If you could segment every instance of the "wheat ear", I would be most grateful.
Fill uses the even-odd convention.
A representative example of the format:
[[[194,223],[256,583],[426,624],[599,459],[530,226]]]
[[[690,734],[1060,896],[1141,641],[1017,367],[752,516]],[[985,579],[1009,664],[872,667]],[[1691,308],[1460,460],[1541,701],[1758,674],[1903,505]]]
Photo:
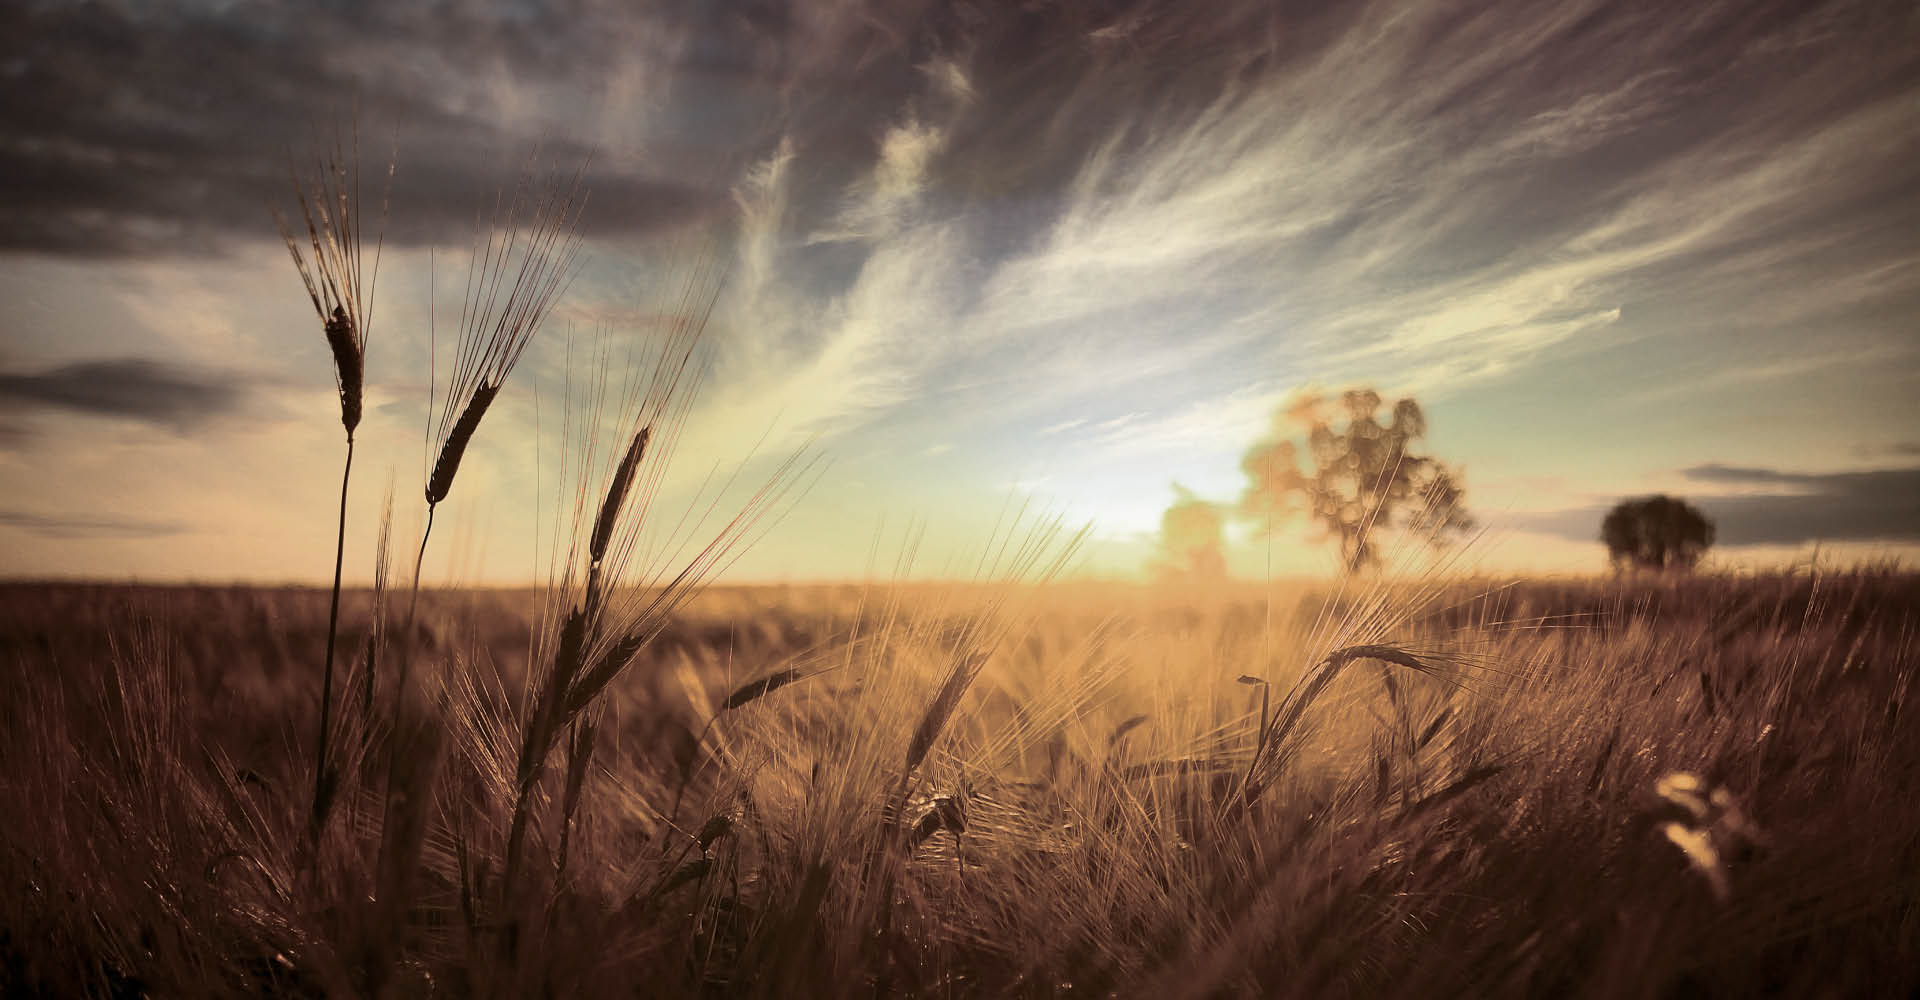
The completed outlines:
[[[605,556],[622,507],[650,438],[651,429],[649,425],[640,429],[634,437],[617,469],[612,483],[600,509],[590,541],[589,553],[592,564],[600,564]]]
[[[499,391],[500,385],[483,383],[476,386],[468,402],[453,426],[439,453],[426,486],[425,499],[429,505],[436,505],[445,499],[449,492],[467,446],[476,432],[482,418]]]
[[[342,413],[342,422],[349,436],[354,433],[362,418],[363,398],[364,359],[360,340],[355,332],[353,322],[344,308],[336,306],[324,326],[325,336],[333,356]]]

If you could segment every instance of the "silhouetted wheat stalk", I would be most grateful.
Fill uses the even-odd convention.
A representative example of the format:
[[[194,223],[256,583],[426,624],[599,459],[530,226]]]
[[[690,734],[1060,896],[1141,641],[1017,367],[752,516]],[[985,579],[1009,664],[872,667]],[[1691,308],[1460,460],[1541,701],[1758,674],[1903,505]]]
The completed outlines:
[[[449,493],[465,451],[486,412],[574,274],[581,242],[577,227],[586,199],[581,184],[587,166],[584,161],[570,177],[556,174],[537,180],[531,168],[523,174],[510,199],[496,202],[494,220],[476,246],[469,265],[452,375],[434,421],[431,439],[439,445],[424,491],[427,515],[416,559],[393,689],[394,730],[389,742],[387,794],[383,808],[382,830],[417,823],[411,812],[424,807],[410,788],[422,784],[408,759],[410,742],[431,739],[432,722],[411,731],[403,720],[412,656],[421,573],[437,506]],[[418,849],[404,836],[394,849],[403,855]]]
[[[354,450],[354,433],[362,417],[365,354],[383,237],[377,236],[373,264],[364,270],[359,198],[357,135],[350,162],[336,143],[303,179],[296,170],[292,182],[305,230],[304,242],[282,212],[274,211],[274,219],[321,323],[332,356],[347,446],[339,504],[335,560],[324,659],[309,837],[317,837],[330,799],[327,789],[334,665],[343,561],[347,501]],[[390,158],[387,173],[389,188],[395,162]],[[386,199],[383,193],[381,217],[386,215]]]
[[[558,583],[566,599],[545,667],[531,686],[514,770],[513,803],[504,858],[501,896],[510,905],[526,870],[527,839],[548,757],[568,732],[568,789],[563,798],[561,823],[568,822],[580,792],[574,787],[595,747],[582,722],[600,696],[662,630],[678,607],[726,563],[745,536],[799,484],[800,452],[789,458],[722,528],[676,571],[663,564],[634,568],[639,535],[686,416],[697,371],[694,352],[718,294],[721,274],[712,256],[704,255],[688,275],[679,306],[642,383],[630,382],[618,408],[619,446],[619,460],[607,463],[595,494],[586,492],[595,466],[593,439],[603,397],[597,391],[589,401],[583,470],[574,504],[574,540]],[[512,962],[512,934],[502,938],[505,959]],[[582,567],[585,583],[576,593],[572,585]],[[769,680],[760,694],[776,685]]]
[[[578,224],[587,198],[581,187],[585,162],[569,177],[553,175],[538,183],[529,168],[505,203],[496,202],[494,222],[476,246],[468,270],[452,374],[434,417],[429,440],[438,446],[424,490],[428,513],[417,554],[396,683],[396,697],[404,694],[410,662],[408,646],[412,638],[422,566],[437,507],[449,494],[463,457],[489,407],[575,273],[580,243]]]
[[[590,508],[586,493],[605,396],[606,358],[585,407],[586,433],[581,443],[583,472],[574,504],[575,525],[587,524],[585,585],[579,602],[569,602],[549,667],[531,697],[515,769],[514,803],[504,867],[503,891],[510,894],[517,879],[534,792],[544,772],[545,758],[564,732],[571,729],[599,690],[639,651],[659,623],[608,615],[608,592],[633,552],[633,540],[664,462],[655,462],[652,474],[642,478],[642,469],[657,431],[670,438],[685,417],[686,392],[694,353],[718,292],[718,273],[708,257],[690,273],[675,322],[658,348],[642,391],[630,381],[616,415],[625,443],[620,460],[608,469],[598,505]],[[593,739],[576,730],[569,742],[569,788],[575,774],[582,774],[593,749]],[[560,586],[565,590],[578,552],[577,539]],[[571,789],[570,800],[577,801],[578,789]]]

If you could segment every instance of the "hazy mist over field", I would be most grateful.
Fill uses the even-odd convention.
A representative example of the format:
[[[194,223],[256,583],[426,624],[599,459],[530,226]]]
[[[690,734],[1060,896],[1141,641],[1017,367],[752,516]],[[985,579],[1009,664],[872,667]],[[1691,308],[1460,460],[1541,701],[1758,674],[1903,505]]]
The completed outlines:
[[[382,495],[391,481],[401,538],[417,530],[428,386],[446,367],[475,227],[527,159],[585,172],[582,267],[474,445],[430,579],[502,583],[540,578],[565,490],[556,456],[568,382],[671,320],[680,277],[711,252],[726,274],[706,335],[707,378],[687,418],[660,508],[705,510],[701,483],[755,484],[799,448],[823,457],[798,504],[731,567],[729,580],[848,579],[890,571],[904,538],[925,529],[916,575],[961,574],[1008,504],[1032,503],[1094,527],[1077,572],[1124,577],[1145,572],[1175,492],[1233,505],[1246,485],[1239,461],[1298,389],[1367,384],[1425,407],[1431,453],[1462,470],[1467,506],[1488,530],[1467,561],[1496,570],[1600,570],[1599,518],[1618,497],[1659,491],[1689,497],[1718,522],[1721,559],[1783,562],[1819,543],[1845,554],[1916,552],[1920,516],[1920,15],[1903,3],[1211,4],[576,3],[13,3],[0,18],[0,572],[10,575],[320,581],[328,571],[340,441],[324,341],[271,220],[292,201],[288,170],[355,117],[369,219],[389,156],[395,166],[367,356],[368,401],[348,519],[349,579],[365,579]],[[1266,541],[1252,523],[1227,524],[1226,566],[1237,575],[1328,573],[1338,559],[1296,518]]]

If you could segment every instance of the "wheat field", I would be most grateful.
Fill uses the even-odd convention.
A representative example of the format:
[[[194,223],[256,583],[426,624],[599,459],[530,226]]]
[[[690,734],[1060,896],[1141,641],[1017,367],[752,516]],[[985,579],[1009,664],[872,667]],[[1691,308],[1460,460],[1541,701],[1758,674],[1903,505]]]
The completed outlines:
[[[340,610],[343,683],[330,733],[337,773],[318,783],[312,746],[328,597],[325,590],[9,585],[0,592],[0,658],[7,675],[0,952],[8,995],[1281,996],[1898,996],[1920,981],[1920,743],[1913,736],[1920,578],[1866,567],[1740,577],[1415,581],[1358,586],[1177,588],[1023,582],[707,589],[681,606],[602,694],[552,732],[531,779],[523,759],[560,619],[543,591],[425,591],[410,633],[374,628],[375,594],[347,590]],[[369,657],[390,661],[405,644],[417,682],[406,699],[360,695]],[[328,784],[335,802],[315,825],[311,789]]]
[[[0,977],[0,998],[1029,998],[1905,998],[1920,1000],[1920,3],[1021,0],[535,0],[435,2],[0,1]]]

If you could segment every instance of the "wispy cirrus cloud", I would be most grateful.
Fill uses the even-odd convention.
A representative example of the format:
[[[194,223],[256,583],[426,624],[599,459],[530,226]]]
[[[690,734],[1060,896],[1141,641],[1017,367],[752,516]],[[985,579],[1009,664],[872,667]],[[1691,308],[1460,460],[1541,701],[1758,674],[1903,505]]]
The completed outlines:
[[[939,196],[978,185],[987,131],[958,111],[939,154],[920,157],[921,195],[889,198],[887,237],[870,244],[874,257],[902,252],[965,283],[919,336],[944,373],[995,369],[1005,417],[1091,405],[1133,393],[1153,399],[1154,419],[1190,422],[1195,408],[1226,405],[1260,379],[1369,380],[1446,396],[1484,378],[1520,372],[1557,347],[1643,339],[1634,314],[1675,299],[1690,282],[1713,293],[1693,306],[1799,321],[1920,286],[1879,234],[1920,206],[1897,185],[1912,172],[1903,152],[1915,144],[1909,91],[1877,85],[1823,45],[1873,29],[1873,11],[1852,7],[1824,16],[1818,28],[1792,18],[1743,20],[1736,5],[1701,6],[1677,22],[1653,6],[1556,5],[1467,18],[1440,4],[1371,6],[1301,50],[1243,31],[1210,89],[1195,84],[1178,107],[1143,102],[1120,115],[1076,89],[1060,105],[1084,112],[1091,131],[1048,202],[1007,195],[968,203],[972,221],[957,226]],[[1157,20],[1144,16],[1090,29],[1083,43],[1096,51],[1109,33],[1152,47]],[[1856,278],[1843,292],[1780,284],[1779,272],[1837,267]],[[1058,132],[1042,127],[1012,161],[1050,164]],[[1087,75],[1126,92],[1128,71],[1093,60]],[[1825,113],[1813,92],[1860,91],[1841,113]],[[1857,204],[1862,190],[1886,193],[1874,212]],[[889,131],[879,147],[883,162],[903,139]],[[976,86],[990,112],[997,80]],[[933,149],[915,130],[911,149]],[[938,245],[909,242],[939,231]]]

